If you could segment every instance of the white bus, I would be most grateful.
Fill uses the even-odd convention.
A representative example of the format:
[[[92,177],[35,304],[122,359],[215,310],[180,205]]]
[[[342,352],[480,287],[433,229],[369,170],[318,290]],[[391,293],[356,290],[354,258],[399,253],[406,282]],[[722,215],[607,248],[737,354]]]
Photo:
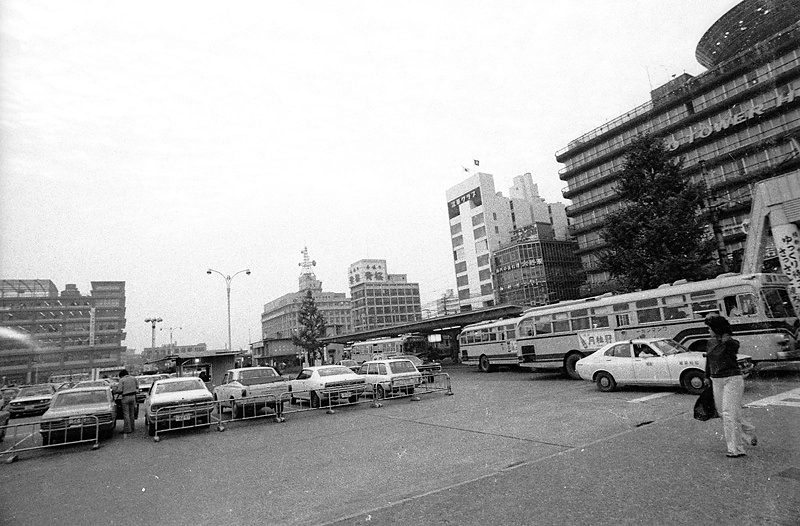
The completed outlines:
[[[517,364],[534,369],[560,367],[571,377],[576,378],[575,362],[608,342],[637,338],[662,337],[673,339],[692,350],[704,351],[710,333],[703,323],[704,316],[714,311],[730,319],[734,336],[741,342],[741,352],[753,357],[754,362],[799,359],[800,352],[797,346],[799,321],[789,298],[788,278],[779,274],[726,274],[710,280],[695,282],[679,281],[650,290],[616,295],[608,294],[591,298],[532,308],[516,319]],[[458,338],[464,363],[477,363],[482,371],[488,372],[497,365],[513,362],[511,358],[499,359],[504,349],[502,342],[490,340],[489,334],[482,332],[482,324],[467,326]]]
[[[387,358],[399,355],[416,355],[424,352],[426,344],[426,337],[419,335],[414,335],[410,334],[396,337],[380,338],[376,338],[363,341],[355,342],[348,347],[345,347],[345,351],[349,351],[351,359],[359,363],[378,358]]]

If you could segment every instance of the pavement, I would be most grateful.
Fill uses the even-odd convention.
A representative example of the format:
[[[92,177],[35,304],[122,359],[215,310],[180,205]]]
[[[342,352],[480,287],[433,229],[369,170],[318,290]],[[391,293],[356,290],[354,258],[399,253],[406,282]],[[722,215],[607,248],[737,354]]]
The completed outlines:
[[[726,458],[720,419],[700,423],[690,416],[695,396],[664,388],[624,388],[612,393],[600,393],[591,383],[565,380],[557,374],[534,374],[511,371],[483,374],[467,368],[451,368],[454,397],[435,392],[415,402],[404,399],[387,401],[381,409],[364,405],[339,407],[333,415],[320,411],[287,414],[287,423],[258,420],[231,423],[223,433],[213,430],[188,430],[165,434],[158,444],[147,438],[140,418],[136,433],[123,440],[120,435],[93,452],[86,444],[29,453],[10,465],[0,465],[0,525],[21,526],[45,524],[228,524],[232,525],[427,524],[485,525],[662,524],[799,525],[800,509],[800,375],[795,371],[763,372],[747,382],[745,401],[753,406],[746,411],[757,428],[760,443],[741,459]]]

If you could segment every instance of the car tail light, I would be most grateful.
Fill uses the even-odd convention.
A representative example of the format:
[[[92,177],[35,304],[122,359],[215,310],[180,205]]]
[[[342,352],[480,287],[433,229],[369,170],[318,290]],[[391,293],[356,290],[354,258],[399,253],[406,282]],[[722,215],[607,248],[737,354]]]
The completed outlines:
[[[246,389],[243,389],[242,392],[241,396],[244,398],[247,397],[247,393]]]

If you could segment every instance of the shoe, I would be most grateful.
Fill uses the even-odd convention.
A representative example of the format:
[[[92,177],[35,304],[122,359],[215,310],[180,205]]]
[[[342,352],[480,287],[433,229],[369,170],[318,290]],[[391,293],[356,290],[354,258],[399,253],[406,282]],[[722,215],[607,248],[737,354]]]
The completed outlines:
[[[758,442],[758,440],[756,436],[753,436],[751,440],[750,441],[750,445],[754,447],[757,446]]]
[[[737,458],[744,457],[747,455],[744,453],[726,453],[726,456],[730,458]]]

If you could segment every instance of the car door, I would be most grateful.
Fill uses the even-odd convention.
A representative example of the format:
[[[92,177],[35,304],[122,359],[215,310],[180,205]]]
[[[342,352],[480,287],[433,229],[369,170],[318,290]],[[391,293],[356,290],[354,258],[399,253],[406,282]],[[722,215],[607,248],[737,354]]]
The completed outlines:
[[[313,375],[313,371],[309,369],[304,369],[299,373],[297,378],[292,383],[292,388],[295,398],[310,399],[311,379]]]
[[[220,385],[215,388],[218,400],[228,400],[228,385],[230,381],[231,376],[231,372],[229,371],[224,374],[224,375]]]
[[[637,383],[650,384],[664,383],[669,381],[669,372],[668,363],[664,356],[658,351],[647,343],[641,342],[634,344],[634,355],[633,362],[634,372]]]
[[[618,383],[630,382],[634,377],[634,373],[632,359],[631,343],[627,341],[620,342],[608,348],[605,352],[601,362],[602,368],[609,371]]]

